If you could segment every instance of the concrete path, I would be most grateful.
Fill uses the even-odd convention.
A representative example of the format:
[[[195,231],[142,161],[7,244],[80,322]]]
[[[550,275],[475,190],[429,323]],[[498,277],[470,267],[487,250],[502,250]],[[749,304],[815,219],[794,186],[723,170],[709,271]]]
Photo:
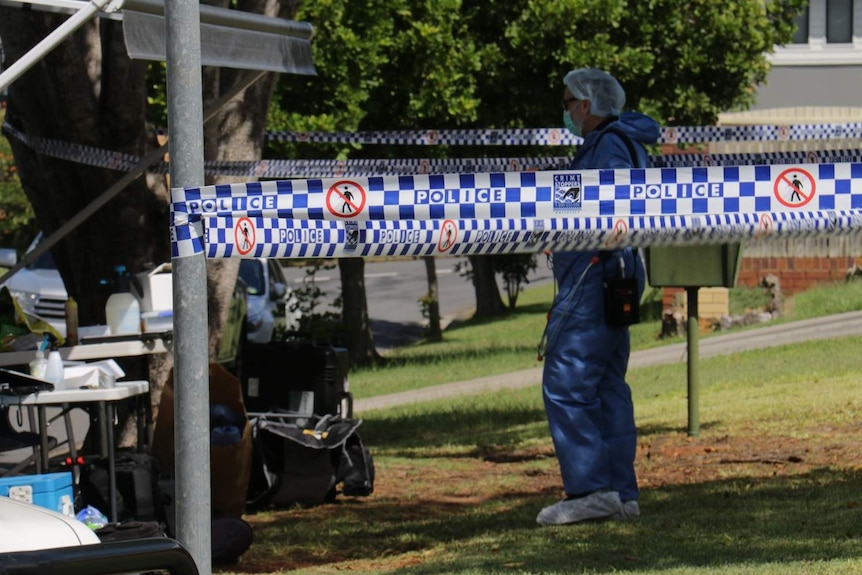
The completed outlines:
[[[699,355],[701,359],[716,356],[812,340],[837,338],[854,335],[862,335],[862,311],[859,311],[757,328],[699,339]],[[412,390],[394,394],[354,400],[354,411],[359,415],[367,411],[458,396],[537,385],[541,383],[542,367]],[[686,361],[686,343],[679,343],[631,353],[629,369]]]

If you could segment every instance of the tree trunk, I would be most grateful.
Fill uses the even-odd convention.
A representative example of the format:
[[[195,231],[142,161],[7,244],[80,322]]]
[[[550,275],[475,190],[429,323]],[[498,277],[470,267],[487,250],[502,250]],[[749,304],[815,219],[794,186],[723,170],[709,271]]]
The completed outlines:
[[[125,50],[122,23],[96,18],[63,42],[9,87],[6,122],[31,139],[42,138],[141,156],[158,146],[154,126],[147,124],[147,62],[129,60]],[[133,274],[170,260],[169,192],[165,177],[149,173],[135,181],[51,249],[70,296],[78,300],[80,325],[105,324],[105,303],[113,288],[100,286],[99,279],[112,280],[116,265],[123,265]],[[13,136],[10,140],[24,190],[34,208],[38,224],[46,234],[51,234],[73,215],[104,192],[123,175],[118,171],[43,155]],[[205,129],[206,159],[241,160],[260,159],[263,144],[266,116],[276,78],[270,73],[235,98]],[[64,21],[67,16],[0,7],[0,30],[7,68]],[[216,342],[221,338],[237,272],[238,260],[208,261],[208,303],[210,356],[215,357]],[[230,69],[204,69],[204,106],[227,91],[241,72]],[[171,354],[150,363],[151,401],[157,410],[162,387],[173,364]],[[234,8],[277,16],[281,4],[272,0],[241,0]],[[227,7],[228,1],[208,3]]]
[[[425,267],[428,287],[428,291],[426,297],[429,324],[426,337],[430,342],[439,342],[443,339],[442,334],[439,301],[439,293],[438,282],[436,272],[436,264],[434,256],[423,256]]]
[[[342,317],[346,333],[345,338],[349,345],[349,350],[352,366],[362,366],[378,362],[381,358],[377,352],[374,345],[367,308],[367,303],[364,279],[364,260],[360,258],[339,258],[339,266],[342,289]]]
[[[10,86],[6,121],[29,138],[42,138],[99,147],[114,151],[142,155],[156,145],[145,124],[146,105],[145,62],[129,60],[125,54],[121,23],[98,19],[88,23]],[[78,301],[81,325],[105,323],[104,305],[113,287],[100,287],[99,280],[113,280],[116,265],[124,265],[132,273],[169,260],[168,193],[162,178],[138,179],[51,250],[70,295]],[[41,155],[13,136],[11,142],[22,184],[32,204],[41,229],[49,235],[83,207],[102,194],[122,173]],[[0,30],[9,65],[23,55],[27,49],[56,27],[66,17],[0,7]]]
[[[480,318],[492,317],[505,313],[505,307],[501,297],[496,279],[492,258],[484,256],[468,256],[472,269],[472,280],[476,296],[476,310],[475,317]]]

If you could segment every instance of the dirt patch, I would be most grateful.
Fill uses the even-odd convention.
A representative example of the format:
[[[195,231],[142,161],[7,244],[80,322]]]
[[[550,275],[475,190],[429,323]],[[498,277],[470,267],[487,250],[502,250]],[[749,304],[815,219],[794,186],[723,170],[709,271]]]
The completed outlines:
[[[436,459],[433,472],[426,466],[380,460],[373,496],[359,500],[339,497],[336,503],[305,509],[284,510],[246,517],[256,530],[256,542],[240,563],[229,570],[240,573],[268,573],[314,567],[323,568],[327,571],[390,570],[426,562],[436,554],[422,530],[406,531],[402,525],[439,525],[449,521],[470,521],[472,512],[481,504],[493,504],[496,514],[520,507],[539,509],[548,499],[562,494],[558,466],[551,446],[543,445],[521,449],[482,447],[462,456]],[[862,442],[857,428],[812,430],[813,439],[786,436],[718,435],[703,434],[700,438],[691,438],[683,433],[661,433],[640,438],[636,463],[641,490],[647,491],[673,486],[725,480],[735,477],[762,478],[803,474],[817,468],[862,469]],[[377,535],[370,533],[372,526],[379,530]]]

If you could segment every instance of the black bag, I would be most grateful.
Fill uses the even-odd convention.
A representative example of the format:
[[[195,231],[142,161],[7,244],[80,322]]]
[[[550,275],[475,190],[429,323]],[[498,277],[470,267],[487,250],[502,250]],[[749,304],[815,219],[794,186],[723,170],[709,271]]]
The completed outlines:
[[[165,521],[163,496],[158,485],[158,475],[154,458],[148,454],[129,452],[121,452],[115,456],[116,502],[119,522],[128,522]],[[91,505],[105,513],[110,509],[109,494],[109,480],[107,468],[108,464],[107,460],[100,460],[83,468],[83,475],[81,483],[82,495],[84,505]]]
[[[211,526],[211,557],[214,566],[234,564],[248,549],[253,541],[253,532],[251,526],[241,518],[235,517],[221,517],[213,519]]]
[[[638,294],[638,285],[635,277],[625,277],[606,280],[604,284],[605,316],[608,325],[616,327],[626,327],[640,322],[639,308],[640,300]]]
[[[158,537],[166,537],[164,526],[156,521],[132,521],[121,523],[109,523],[102,527],[94,531],[102,542],[116,541]]]
[[[373,489],[373,467],[370,456],[355,433],[362,420],[329,415],[297,418],[295,414],[272,412],[258,418],[254,425],[254,457],[248,506],[257,509],[267,506],[314,505],[333,500],[337,494],[336,485],[346,479],[347,495],[368,495]]]
[[[373,493],[375,470],[371,453],[362,443],[358,434],[354,433],[346,441],[340,454],[336,475],[336,483],[342,483],[341,493],[346,496],[367,496]]]

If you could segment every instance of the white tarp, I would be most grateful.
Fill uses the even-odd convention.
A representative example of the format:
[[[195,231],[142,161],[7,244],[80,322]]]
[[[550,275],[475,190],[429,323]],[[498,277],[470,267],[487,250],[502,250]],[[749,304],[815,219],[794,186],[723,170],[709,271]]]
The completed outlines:
[[[201,59],[203,65],[221,67],[270,71],[306,75],[315,75],[311,51],[310,38],[284,35],[273,32],[234,28],[201,22]],[[125,9],[123,13],[123,23],[126,48],[130,58],[147,60],[166,61],[165,21],[163,16],[143,13]]]

